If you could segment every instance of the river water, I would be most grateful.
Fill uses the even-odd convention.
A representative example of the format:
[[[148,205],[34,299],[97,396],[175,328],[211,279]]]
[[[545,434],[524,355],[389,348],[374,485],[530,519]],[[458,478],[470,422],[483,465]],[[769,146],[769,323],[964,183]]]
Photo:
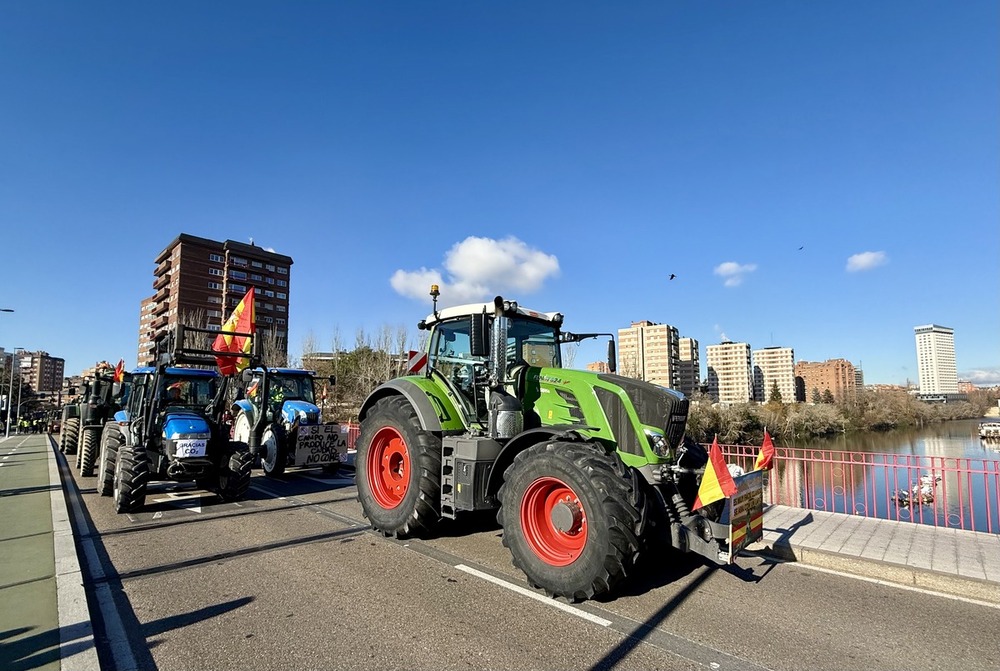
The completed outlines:
[[[776,443],[778,455],[775,469],[769,473],[768,498],[775,503],[820,510],[994,533],[1000,533],[1000,441],[980,439],[979,420],[961,420],[881,433],[848,433],[830,437]]]

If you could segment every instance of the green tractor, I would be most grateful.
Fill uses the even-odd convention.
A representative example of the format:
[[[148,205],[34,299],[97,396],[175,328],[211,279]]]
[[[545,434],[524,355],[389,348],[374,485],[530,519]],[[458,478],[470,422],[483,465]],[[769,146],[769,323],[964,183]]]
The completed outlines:
[[[432,286],[434,313],[417,325],[428,332],[425,366],[377,387],[362,404],[355,479],[364,512],[375,530],[394,538],[429,536],[440,520],[468,511],[495,510],[515,566],[525,573],[530,584],[552,595],[576,601],[604,594],[633,573],[640,556],[667,549],[696,553],[718,564],[730,564],[741,549],[762,535],[762,478],[759,471],[737,478],[737,494],[691,511],[709,458],[704,448],[683,439],[689,403],[682,393],[615,374],[614,339],[608,343],[608,374],[561,368],[561,345],[608,334],[576,334],[562,331],[562,314],[529,310],[498,297],[492,302],[437,310],[437,288]]]

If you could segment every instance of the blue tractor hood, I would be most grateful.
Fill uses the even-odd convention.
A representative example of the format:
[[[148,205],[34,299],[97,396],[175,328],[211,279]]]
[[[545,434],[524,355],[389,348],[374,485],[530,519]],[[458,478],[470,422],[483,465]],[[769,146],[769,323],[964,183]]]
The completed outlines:
[[[167,439],[176,439],[185,437],[195,434],[203,434],[207,435],[211,433],[210,425],[203,416],[189,411],[169,411],[163,423],[163,436]]]
[[[309,425],[318,423],[319,419],[319,408],[314,404],[299,400],[290,400],[284,402],[282,408],[282,414],[285,420],[290,423],[295,421],[299,417],[300,413],[305,413],[308,419],[300,420],[300,425]]]

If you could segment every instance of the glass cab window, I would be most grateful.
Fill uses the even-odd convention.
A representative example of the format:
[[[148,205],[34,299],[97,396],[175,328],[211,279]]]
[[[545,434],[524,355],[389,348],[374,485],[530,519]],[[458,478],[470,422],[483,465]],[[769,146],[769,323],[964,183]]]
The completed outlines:
[[[472,357],[470,336],[471,320],[464,319],[452,322],[442,323],[436,327],[429,356],[429,364],[450,382],[454,390],[458,392],[460,399],[471,418],[481,418],[485,416],[486,370],[486,357]]]
[[[509,324],[507,335],[507,367],[508,371],[519,365],[526,365],[534,367],[561,367],[561,352],[555,328],[547,324],[521,319],[512,319]]]

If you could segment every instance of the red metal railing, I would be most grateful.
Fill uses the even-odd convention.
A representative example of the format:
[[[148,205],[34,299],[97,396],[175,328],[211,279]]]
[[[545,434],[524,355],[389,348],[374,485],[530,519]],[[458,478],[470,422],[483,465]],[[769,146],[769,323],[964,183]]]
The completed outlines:
[[[856,452],[847,452],[777,447],[773,469],[767,473],[765,499],[770,503],[810,509],[1000,534],[1000,462],[980,459]],[[723,445],[721,449],[728,462],[736,463],[746,470],[752,470],[759,446]]]
[[[346,426],[348,430],[347,435],[347,445],[349,450],[356,450],[356,442],[360,433],[360,424],[354,423],[346,423],[341,426]]]

